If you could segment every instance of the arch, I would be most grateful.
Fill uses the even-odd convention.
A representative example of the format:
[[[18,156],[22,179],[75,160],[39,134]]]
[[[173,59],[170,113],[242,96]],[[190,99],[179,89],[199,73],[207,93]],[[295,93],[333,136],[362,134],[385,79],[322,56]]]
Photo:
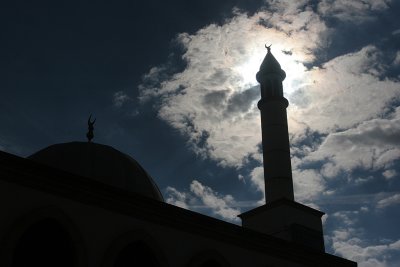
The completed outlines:
[[[154,238],[144,230],[140,229],[124,233],[114,240],[107,250],[105,254],[102,267],[115,267],[134,266],[138,266],[161,267],[168,267],[169,265],[166,257]]]
[[[11,225],[7,233],[2,240],[0,256],[0,266],[9,267],[24,266],[23,257],[27,260],[32,261],[41,261],[39,266],[55,266],[51,261],[55,257],[69,257],[73,256],[73,260],[69,261],[69,266],[76,267],[83,267],[87,266],[86,252],[83,240],[77,228],[72,221],[59,207],[48,206],[39,208],[17,218]],[[52,254],[47,253],[47,258],[40,258],[40,253],[46,250]],[[58,267],[63,265],[57,264]]]
[[[76,262],[76,255],[73,243],[66,230],[53,218],[48,218],[37,222],[30,226],[21,236],[16,245],[12,254],[12,260],[11,267],[18,267],[33,266],[52,267],[52,266],[67,267],[74,266]]]
[[[187,265],[189,267],[229,267],[230,265],[229,263],[218,251],[210,249],[211,250],[205,250],[198,253],[194,256],[191,259]]]

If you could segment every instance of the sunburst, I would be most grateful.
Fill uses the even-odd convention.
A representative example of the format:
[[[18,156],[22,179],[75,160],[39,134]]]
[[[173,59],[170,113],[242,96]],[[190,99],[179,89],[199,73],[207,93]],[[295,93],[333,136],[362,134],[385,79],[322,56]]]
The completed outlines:
[[[284,81],[284,93],[288,96],[301,86],[305,81],[305,77],[306,69],[303,63],[306,59],[303,59],[298,55],[291,51],[286,51],[282,48],[277,45],[273,48],[272,52],[275,57],[281,65],[282,69],[286,72],[286,78]],[[259,49],[249,49],[249,54],[246,60],[242,62],[233,68],[238,74],[242,78],[239,86],[243,89],[241,90],[257,85],[258,83],[255,77],[264,58],[267,51],[261,44]]]

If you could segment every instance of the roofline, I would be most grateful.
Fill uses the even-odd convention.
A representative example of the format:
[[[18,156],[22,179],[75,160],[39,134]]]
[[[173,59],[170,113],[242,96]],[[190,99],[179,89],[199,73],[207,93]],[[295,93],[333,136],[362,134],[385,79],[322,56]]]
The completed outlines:
[[[282,198],[265,204],[256,208],[250,210],[239,215],[238,216],[238,217],[243,218],[248,218],[253,216],[257,214],[262,211],[270,210],[282,205],[287,205],[297,209],[303,210],[316,216],[322,217],[325,213],[302,204],[286,198]]]

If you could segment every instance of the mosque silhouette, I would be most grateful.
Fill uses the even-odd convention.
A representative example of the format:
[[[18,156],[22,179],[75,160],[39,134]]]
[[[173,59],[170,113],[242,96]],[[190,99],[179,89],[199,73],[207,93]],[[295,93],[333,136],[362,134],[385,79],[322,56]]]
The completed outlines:
[[[262,267],[311,266],[335,267],[342,266],[357,266],[357,263],[329,254],[325,252],[321,218],[324,213],[294,201],[286,110],[288,102],[283,95],[282,83],[286,75],[272,53],[269,46],[268,51],[256,76],[261,88],[261,98],[258,104],[261,114],[262,139],[266,200],[265,204],[240,215],[242,227],[165,203],[157,185],[146,171],[131,157],[109,146],[92,142],[95,121],[89,120],[88,142],[74,142],[52,145],[37,152],[27,158],[23,158],[0,151],[0,211],[2,215],[0,222],[0,266],[6,267],[47,266],[70,267],[186,266],[193,267],[258,266]]]

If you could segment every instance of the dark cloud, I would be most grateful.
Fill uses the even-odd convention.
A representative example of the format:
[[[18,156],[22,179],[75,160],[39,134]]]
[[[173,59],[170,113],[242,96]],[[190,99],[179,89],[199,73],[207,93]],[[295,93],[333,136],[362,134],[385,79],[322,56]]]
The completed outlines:
[[[198,141],[197,144],[200,148],[202,148],[207,145],[207,139],[208,139],[210,135],[208,131],[204,130],[203,131],[202,130]]]
[[[287,55],[291,55],[294,53],[290,50],[282,50],[282,54],[283,53]]]
[[[203,102],[206,107],[212,107],[217,108],[220,106],[224,105],[224,103],[228,95],[229,91],[230,90],[224,90],[220,91],[216,91],[206,94],[203,99]]]
[[[396,146],[400,145],[400,119],[391,121],[385,120],[374,120],[370,122],[368,126],[362,127],[361,125],[361,132],[351,134],[347,135],[337,135],[337,142],[341,142],[350,141],[355,145],[368,145],[366,146],[375,145],[380,146],[387,145],[391,145]]]
[[[245,112],[249,110],[253,102],[260,97],[259,92],[259,87],[258,85],[250,88],[244,91],[237,93],[234,94],[229,98],[226,113],[228,113],[228,115],[232,113],[238,113]]]
[[[292,93],[289,97],[290,103],[300,107],[303,108],[307,107],[310,103],[310,100],[305,89],[299,89]]]
[[[218,69],[210,76],[209,80],[212,86],[213,85],[217,85],[222,84],[228,80],[230,73],[230,72],[223,69]]]

